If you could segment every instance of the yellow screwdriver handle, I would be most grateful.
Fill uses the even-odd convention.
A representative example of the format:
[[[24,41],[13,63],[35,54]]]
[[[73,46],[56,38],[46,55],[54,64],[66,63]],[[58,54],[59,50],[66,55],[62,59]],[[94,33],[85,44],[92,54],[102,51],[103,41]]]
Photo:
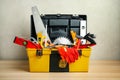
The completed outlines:
[[[38,41],[42,48],[44,47],[43,43],[45,38],[46,38],[46,37],[42,35],[43,34],[39,32],[37,35],[37,37]]]
[[[78,40],[77,35],[75,31],[71,30],[70,32],[73,40],[74,41],[74,45]]]

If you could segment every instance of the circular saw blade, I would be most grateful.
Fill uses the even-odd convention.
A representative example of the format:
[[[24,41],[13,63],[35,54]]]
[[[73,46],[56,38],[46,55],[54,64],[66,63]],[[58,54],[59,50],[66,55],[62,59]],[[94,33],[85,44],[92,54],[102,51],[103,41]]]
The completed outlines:
[[[72,45],[71,41],[67,38],[65,37],[59,37],[55,39],[53,43],[53,44],[64,45]]]

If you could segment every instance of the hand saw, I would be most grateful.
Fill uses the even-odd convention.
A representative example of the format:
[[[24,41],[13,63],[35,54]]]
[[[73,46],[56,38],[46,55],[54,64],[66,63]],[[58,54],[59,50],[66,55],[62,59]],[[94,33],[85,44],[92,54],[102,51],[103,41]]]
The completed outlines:
[[[42,33],[42,35],[46,36],[46,38],[48,41],[49,39],[51,43],[51,41],[47,33],[47,27],[46,25],[46,30],[40,17],[40,16],[39,12],[36,6],[35,6],[31,8],[33,9],[32,10],[33,18],[35,26],[36,34],[41,33]]]

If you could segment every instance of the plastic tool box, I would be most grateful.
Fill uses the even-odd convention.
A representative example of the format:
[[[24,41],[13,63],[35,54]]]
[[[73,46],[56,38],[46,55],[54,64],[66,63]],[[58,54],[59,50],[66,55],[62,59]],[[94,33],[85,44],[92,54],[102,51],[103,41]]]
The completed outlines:
[[[30,72],[87,72],[89,68],[89,61],[91,50],[91,48],[86,48],[77,50],[79,51],[79,55],[78,60],[77,60],[74,62],[69,64],[67,63],[61,62],[61,58],[59,53],[57,49],[54,49],[44,48],[41,50],[34,49],[30,48],[26,48],[29,61],[29,64]],[[44,15],[40,15],[40,16],[42,19],[44,26],[46,27],[47,24],[47,32],[50,37],[51,41],[53,42],[59,35],[62,36],[62,35],[66,37],[73,42],[70,35],[70,30],[74,30],[78,35],[85,36],[87,32],[87,16],[85,15],[79,15],[63,14],[48,14]],[[35,27],[33,19],[33,17],[31,14],[31,37],[35,37],[33,38],[37,39],[36,30],[35,32]],[[86,40],[83,40],[83,43],[86,43]],[[55,34],[58,33],[60,34]]]
[[[59,51],[48,49],[44,49],[42,50],[42,54],[41,56],[37,56],[35,55],[39,52],[35,49],[27,49],[27,53],[29,60],[29,64],[30,72],[87,72],[89,68],[89,61],[91,50],[91,48],[87,48],[85,49],[81,49],[81,56],[79,56],[78,60],[77,60],[73,63],[67,64],[65,68],[63,68],[59,67],[60,62],[61,58],[58,52]],[[64,62],[63,65],[64,67]]]

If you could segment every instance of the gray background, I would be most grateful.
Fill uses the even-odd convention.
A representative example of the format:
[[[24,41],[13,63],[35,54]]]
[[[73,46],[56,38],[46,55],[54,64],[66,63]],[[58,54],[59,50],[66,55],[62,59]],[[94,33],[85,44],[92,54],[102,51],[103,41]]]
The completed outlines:
[[[96,37],[97,46],[93,47],[92,48],[92,53],[90,58],[93,60],[120,60],[120,16],[120,0],[0,0],[0,59],[27,59],[26,51],[24,47],[19,46],[15,44],[13,44],[14,37],[17,36],[22,37],[26,39],[29,39],[30,33],[30,15],[32,14],[31,9],[31,7],[36,5],[38,7],[40,14],[54,14],[58,13],[67,14],[86,14],[88,18],[88,32],[90,32],[96,34],[97,38]]]

